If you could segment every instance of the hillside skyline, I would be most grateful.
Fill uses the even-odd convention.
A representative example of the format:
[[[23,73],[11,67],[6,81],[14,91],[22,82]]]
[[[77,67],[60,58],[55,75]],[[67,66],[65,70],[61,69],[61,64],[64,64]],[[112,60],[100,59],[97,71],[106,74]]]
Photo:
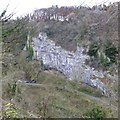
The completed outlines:
[[[49,0],[44,0],[44,2],[40,0],[34,1],[36,0],[27,1],[29,0],[24,0],[24,3],[19,0],[7,0],[5,1],[1,0],[1,7],[0,11],[1,11],[7,7],[8,5],[7,11],[8,9],[7,14],[10,14],[11,12],[15,13],[14,16],[14,18],[26,15],[26,14],[31,13],[35,10],[38,9],[43,8],[47,8],[52,6],[53,5],[58,5],[58,7],[65,6],[81,6],[79,5],[87,6],[91,7],[95,5],[105,4],[108,5],[110,3],[118,2],[120,0],[97,0],[97,2],[94,0],[81,0],[83,1],[77,0],[71,0],[67,1],[59,0],[53,1],[55,0],[47,1]]]

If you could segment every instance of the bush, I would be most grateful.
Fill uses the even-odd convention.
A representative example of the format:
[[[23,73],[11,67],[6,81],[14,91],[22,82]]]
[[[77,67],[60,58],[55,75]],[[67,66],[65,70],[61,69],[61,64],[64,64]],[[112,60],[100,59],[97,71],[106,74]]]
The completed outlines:
[[[102,45],[101,43],[101,47],[97,42],[91,42],[91,44],[89,46],[88,55],[92,57],[93,55],[98,61],[99,66],[100,64],[104,67],[107,67],[115,63],[117,63],[117,57],[118,51],[116,47],[112,42],[108,41],[107,41]]]
[[[33,48],[31,44],[31,39],[32,39],[30,35],[30,32],[29,32],[27,37],[27,41],[26,48],[27,54],[26,59],[29,61],[31,61],[33,57],[34,53]]]
[[[18,64],[17,68],[19,68],[21,70],[25,73],[25,79],[29,80],[33,80],[37,79],[37,74],[41,71],[41,67],[40,62],[35,60],[29,61],[26,60],[27,53],[23,51],[20,55],[20,56],[17,57]]]
[[[100,63],[101,64],[107,67],[108,66],[113,65],[111,64],[117,63],[117,57],[116,57],[118,53],[118,51],[116,47],[113,45],[115,44],[113,44],[109,41],[108,41],[104,44],[103,48],[104,49],[100,51],[99,49],[97,53],[98,53],[98,56]]]
[[[11,83],[13,84],[8,83],[8,91],[7,89],[9,96],[10,94],[10,98],[11,97],[15,96],[16,92],[17,86],[16,82]]]
[[[14,104],[8,103],[6,104],[5,105],[5,106],[3,110],[3,114],[1,115],[3,115],[3,119],[9,118],[12,119],[18,116],[17,115],[16,108],[12,105]]]
[[[109,66],[110,62],[109,56],[108,58],[105,53],[102,51],[97,50],[99,51],[96,53],[98,53],[98,57],[99,63],[106,67]]]
[[[34,47],[30,46],[27,51],[28,54],[26,58],[28,61],[31,61],[33,57],[33,52],[34,54],[33,48]]]
[[[89,47],[88,54],[90,56],[98,57],[97,56],[97,52],[99,48],[99,46],[97,42],[92,42]]]
[[[92,108],[94,109],[87,111],[84,115],[83,113],[83,118],[95,118],[95,120],[101,120],[101,119],[106,117],[106,115],[105,110],[104,112],[101,108],[97,107],[96,108]]]
[[[110,64],[115,63],[117,62],[117,58],[116,57],[118,53],[118,51],[114,44],[112,44],[112,42],[107,41],[105,45],[105,52],[106,56],[110,58]]]

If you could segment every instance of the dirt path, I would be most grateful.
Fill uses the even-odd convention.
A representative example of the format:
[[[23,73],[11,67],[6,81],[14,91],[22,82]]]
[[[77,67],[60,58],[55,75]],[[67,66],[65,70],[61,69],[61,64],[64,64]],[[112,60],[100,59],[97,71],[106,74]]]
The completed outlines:
[[[115,106],[116,105],[110,104],[110,102],[103,100],[97,97],[92,96],[82,92],[74,91],[69,90],[64,88],[65,91],[66,90],[70,92],[75,92],[79,95],[85,96],[86,97],[97,102],[97,103],[101,103],[102,104],[110,107],[110,106],[115,110],[116,110],[119,108]],[[32,86],[36,86],[47,87],[52,87],[56,88],[57,87],[58,89],[60,89],[58,88],[63,89],[62,87],[45,84],[29,83],[16,83],[19,84]]]

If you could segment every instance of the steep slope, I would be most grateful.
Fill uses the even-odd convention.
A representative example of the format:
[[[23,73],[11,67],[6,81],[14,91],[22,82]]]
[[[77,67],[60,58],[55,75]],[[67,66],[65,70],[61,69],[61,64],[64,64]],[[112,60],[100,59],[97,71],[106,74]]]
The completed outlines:
[[[7,107],[4,105],[8,102],[13,103],[18,113],[18,117],[40,117],[61,118],[61,116],[64,118],[81,117],[87,112],[93,108],[96,107],[101,110],[106,112],[106,117],[117,117],[118,109],[118,101],[117,100],[118,90],[116,86],[118,86],[117,69],[116,64],[109,66],[107,70],[103,71],[95,69],[91,67],[84,62],[86,56],[89,58],[86,51],[90,44],[95,42],[100,43],[100,50],[103,51],[103,46],[106,41],[111,41],[117,47],[118,40],[117,31],[117,4],[112,4],[114,5],[107,6],[100,9],[96,8],[78,7],[54,7],[36,10],[33,16],[28,16],[24,18],[16,20],[12,20],[7,22],[4,27],[5,32],[9,27],[10,31],[12,27],[18,25],[18,28],[8,36],[4,38],[3,43],[3,56],[2,60],[3,72],[2,87],[3,97],[2,95],[3,103],[3,107]],[[33,43],[35,43],[35,46],[33,46],[35,60],[28,61],[27,59],[29,51],[23,50],[27,42],[27,36],[30,41],[34,35]],[[36,36],[41,32],[45,32],[47,34],[48,38],[44,36],[44,33],[37,38]],[[98,59],[93,59],[94,57],[92,55],[90,62],[98,62]],[[107,94],[107,97],[103,96],[101,93]],[[34,80],[35,83],[29,83]],[[99,65],[95,68],[99,68],[100,63]],[[52,39],[53,41],[49,40]],[[98,91],[101,90],[102,92]]]
[[[112,117],[113,113],[113,117],[117,117],[117,106],[115,102],[111,100],[109,104],[107,97],[105,98],[96,90],[77,81],[68,81],[61,78],[50,73],[42,72],[39,76],[37,83],[17,83],[17,88],[16,95],[12,98],[11,102],[15,105],[16,109],[19,109],[19,113],[21,111],[22,116],[30,117],[29,115],[34,118],[36,115],[36,117],[40,117],[65,118],[71,118],[76,117],[74,118],[82,117],[83,114],[89,110],[93,108],[98,107],[98,108],[102,107],[102,110],[106,112],[107,116],[108,117]],[[7,77],[2,80],[5,81],[7,80],[10,81],[10,77],[9,75],[9,80]],[[6,96],[4,99],[6,100]]]
[[[118,30],[118,24],[117,26],[118,20],[118,15],[117,17],[118,12],[118,8],[117,3],[115,3],[108,6],[107,5],[105,10],[105,8],[101,6],[101,9],[99,8],[100,6],[96,6],[96,8],[89,8],[80,6],[76,7],[65,7],[65,6],[60,8],[56,7],[52,7],[43,9],[39,9],[35,11],[31,17],[31,18],[34,22],[37,21],[38,26],[42,26],[40,27],[38,27],[38,32],[39,30],[42,32],[46,32],[48,36],[49,37],[56,42],[56,44],[61,46],[67,50],[71,51],[75,51],[76,49],[77,43],[83,44],[84,45],[88,45],[89,43],[89,41],[98,41],[104,43],[106,40],[107,39],[113,42],[117,45],[118,39],[118,34],[117,36]]]

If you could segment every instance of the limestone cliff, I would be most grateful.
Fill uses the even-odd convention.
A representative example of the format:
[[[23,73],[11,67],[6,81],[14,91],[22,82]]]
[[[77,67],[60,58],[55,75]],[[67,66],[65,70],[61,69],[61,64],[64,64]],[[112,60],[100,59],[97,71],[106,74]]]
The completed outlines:
[[[89,56],[85,54],[82,54],[84,50],[84,48],[82,47],[77,47],[77,48],[76,52],[70,52],[65,50],[59,46],[56,46],[54,42],[49,39],[45,33],[40,33],[38,37],[37,38],[33,38],[32,43],[34,51],[34,57],[37,57],[38,60],[41,60],[44,66],[45,67],[50,69],[51,68],[55,69],[63,73],[68,79],[73,80],[78,80],[87,84],[100,90],[102,94],[106,95],[108,97],[111,92],[111,90],[108,90],[104,83],[100,81],[99,77],[100,78],[104,78],[104,75],[102,71],[99,72],[90,67],[85,64],[85,60],[90,58],[89,57]]]

